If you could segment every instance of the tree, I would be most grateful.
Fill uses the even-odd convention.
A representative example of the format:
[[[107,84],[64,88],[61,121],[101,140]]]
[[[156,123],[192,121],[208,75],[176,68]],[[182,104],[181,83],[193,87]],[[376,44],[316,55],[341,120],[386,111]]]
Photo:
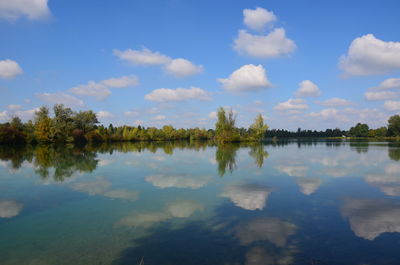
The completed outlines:
[[[35,130],[35,136],[38,142],[48,142],[52,140],[50,133],[51,127],[51,120],[49,116],[49,111],[48,107],[42,106],[39,110],[35,112],[34,124]]]
[[[74,127],[73,120],[73,112],[70,108],[66,108],[63,104],[56,104],[53,108],[54,113],[54,117],[52,121],[51,132],[51,134],[54,140],[59,142],[72,141],[72,131]]]
[[[368,137],[368,133],[369,129],[368,125],[366,124],[357,123],[357,125],[353,127],[349,130],[349,135],[353,137]]]
[[[388,121],[388,134],[391,136],[400,136],[400,116],[398,115],[394,115],[390,117]]]
[[[215,135],[216,140],[223,143],[224,142],[231,142],[239,140],[239,135],[236,131],[235,125],[236,119],[236,115],[234,115],[233,111],[229,110],[227,114],[225,110],[222,106],[218,110],[217,117],[217,121],[215,125],[216,130]]]
[[[254,123],[250,126],[251,132],[251,136],[253,139],[258,141],[263,139],[265,134],[265,133],[269,127],[265,124],[264,125],[264,120],[261,114],[258,114],[255,119]]]

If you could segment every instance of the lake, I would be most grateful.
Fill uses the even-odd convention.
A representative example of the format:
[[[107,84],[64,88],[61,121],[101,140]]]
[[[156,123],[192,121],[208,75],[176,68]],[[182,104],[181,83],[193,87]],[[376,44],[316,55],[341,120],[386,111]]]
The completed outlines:
[[[292,140],[257,144],[233,144],[218,146],[205,142],[123,143],[80,146],[50,146],[0,147],[0,264],[131,264],[139,264],[142,258],[146,265],[186,265],[190,264],[235,265],[296,264],[400,264],[400,147],[392,142],[306,141]]]

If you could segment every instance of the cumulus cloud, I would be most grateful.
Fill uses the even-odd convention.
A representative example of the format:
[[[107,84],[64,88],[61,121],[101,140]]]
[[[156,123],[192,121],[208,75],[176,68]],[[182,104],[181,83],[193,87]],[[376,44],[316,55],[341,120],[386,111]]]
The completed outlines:
[[[349,218],[351,228],[357,236],[369,240],[373,240],[381,234],[387,232],[400,232],[400,204],[387,200],[357,199],[347,199],[341,210],[342,215]]]
[[[200,88],[196,87],[192,87],[188,88],[178,88],[174,89],[162,88],[153,90],[152,92],[146,95],[145,96],[146,101],[147,100],[159,102],[178,101],[193,100],[191,99],[202,100],[209,100],[211,99],[208,92]]]
[[[50,104],[63,104],[70,107],[80,107],[84,106],[84,104],[83,100],[81,100],[71,95],[63,93],[43,93],[37,95],[38,98],[43,101]]]
[[[6,200],[0,200],[0,218],[11,218],[16,216],[19,214],[23,207],[23,204],[15,202],[16,201]]]
[[[259,31],[262,31],[265,27],[266,25],[271,24],[276,21],[277,21],[277,18],[274,13],[263,8],[257,7],[254,9],[244,9],[243,12],[244,19],[243,21],[245,25],[251,29]]]
[[[294,41],[286,37],[285,29],[281,28],[277,28],[273,30],[273,31],[266,35],[254,35],[249,33],[245,30],[239,30],[238,37],[234,41],[234,49],[241,54],[259,58],[271,58],[278,57],[292,53],[296,48]]]
[[[75,94],[82,96],[90,96],[94,97],[98,100],[102,100],[111,95],[111,91],[103,84],[92,81],[89,81],[86,85],[81,85],[71,88],[70,91]]]
[[[50,11],[48,7],[48,0],[12,0],[10,1],[6,0],[2,0],[0,3],[0,18],[13,21],[21,17],[26,17],[32,20],[38,19],[42,19],[50,16]]]
[[[369,101],[378,101],[390,99],[397,98],[399,97],[399,93],[398,93],[391,91],[368,91],[364,93],[364,95],[365,99]]]
[[[4,60],[0,61],[0,78],[7,79],[11,79],[18,75],[23,73],[23,71],[22,69],[17,62],[14,61],[9,59]],[[1,8],[1,0],[0,2],[0,10]]]
[[[400,109],[400,101],[397,101],[389,100],[384,102],[384,108],[389,111],[399,111]]]
[[[198,176],[194,177],[184,176],[175,176],[157,175],[154,175],[150,176],[146,176],[145,180],[155,186],[162,189],[167,188],[185,188],[196,189],[200,188],[204,186],[210,181],[210,177],[208,176]]]
[[[182,58],[178,58],[171,61],[165,65],[166,72],[178,78],[185,77],[197,74],[202,72],[203,70],[203,66],[199,65],[195,65],[191,62],[188,60]]]
[[[342,98],[337,98],[338,97],[334,98],[328,99],[324,101],[316,101],[315,103],[322,106],[329,107],[334,107],[349,106],[353,104],[354,103],[350,101]]]
[[[112,78],[104,80],[102,82],[105,86],[113,88],[120,88],[139,85],[139,81],[137,77],[135,76],[121,76],[123,77],[116,78]]]
[[[275,106],[274,109],[280,111],[299,111],[307,109],[308,107],[304,99],[298,99],[300,98],[294,99],[291,98],[284,102],[282,102],[280,103]]]
[[[400,69],[400,42],[388,42],[378,39],[372,34],[368,34],[354,39],[351,44],[346,55],[341,56],[339,62],[339,66],[347,76],[365,75],[382,74],[388,73],[394,70]]]
[[[97,113],[97,117],[101,119],[110,119],[115,117],[115,115],[109,112],[105,111],[100,111],[98,112]]]
[[[398,164],[390,163],[392,164],[387,164],[384,168],[384,173],[382,174],[371,174],[366,177],[366,182],[371,185],[380,188],[381,191],[387,195],[392,196],[400,196],[400,179],[398,175],[400,171],[400,165]]]
[[[321,95],[321,92],[319,88],[316,84],[309,80],[303,80],[299,85],[299,87],[296,93],[296,96],[301,97],[316,97]]]
[[[282,220],[277,218],[258,218],[237,227],[236,236],[240,241],[241,245],[249,245],[254,242],[261,241],[268,241],[272,243],[278,247],[285,247],[287,240],[287,238],[295,233],[297,229],[296,225]]]
[[[252,184],[245,184],[241,185],[230,185],[225,188],[223,192],[220,196],[222,197],[229,198],[235,205],[247,210],[261,210],[265,207],[268,197],[272,191],[270,188],[264,186]]]
[[[23,107],[21,105],[15,104],[10,104],[6,107],[10,110],[13,111],[19,110]]]
[[[135,117],[139,115],[140,113],[137,111],[128,111],[124,112],[124,115],[130,117]]]
[[[236,70],[227,78],[223,78],[217,79],[222,85],[225,90],[229,92],[241,92],[256,91],[264,89],[271,86],[267,76],[266,71],[262,65],[257,65],[249,64],[243,66]]]
[[[124,51],[117,50],[117,49],[113,51],[114,55],[115,55],[122,60],[128,61],[130,63],[137,65],[162,65],[167,63],[171,61],[171,58],[158,52],[154,52],[144,47],[143,46],[142,50],[136,50],[128,49]]]
[[[390,78],[381,82],[378,86],[373,88],[374,89],[379,89],[383,90],[390,89],[400,89],[400,78]]]
[[[166,119],[166,116],[164,115],[159,115],[152,117],[151,120],[158,121],[162,121]]]

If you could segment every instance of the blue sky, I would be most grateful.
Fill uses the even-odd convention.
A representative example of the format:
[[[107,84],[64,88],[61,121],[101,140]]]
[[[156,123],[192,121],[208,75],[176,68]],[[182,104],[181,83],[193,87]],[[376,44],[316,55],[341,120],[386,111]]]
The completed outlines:
[[[372,128],[385,125],[389,116],[400,112],[400,10],[400,1],[289,1],[285,0],[257,1],[249,0],[243,1],[145,0],[141,1],[57,0],[0,0],[0,115],[0,123],[18,114],[25,120],[30,119],[38,106],[62,103],[75,109],[94,109],[103,123],[155,126],[170,124],[176,127],[199,127],[212,128],[215,122],[215,111],[220,105],[237,111],[238,126],[249,126],[258,112],[263,114],[270,128],[303,129],[348,128],[358,122],[367,122]]]

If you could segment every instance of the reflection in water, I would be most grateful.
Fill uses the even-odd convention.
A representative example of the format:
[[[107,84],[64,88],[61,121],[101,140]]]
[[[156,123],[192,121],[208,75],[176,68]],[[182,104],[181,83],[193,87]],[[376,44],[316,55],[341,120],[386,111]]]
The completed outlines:
[[[0,200],[0,218],[11,218],[16,216],[19,214],[23,207],[23,204],[10,200]]]
[[[121,199],[130,201],[134,201],[138,199],[139,195],[139,192],[126,189],[114,189],[116,190],[111,190],[104,193],[103,195],[110,198]]]
[[[306,195],[310,195],[316,191],[320,186],[322,183],[322,179],[315,177],[316,178],[304,177],[297,177],[296,180],[300,188],[300,192],[301,192]]]
[[[229,198],[235,205],[247,210],[261,210],[265,207],[266,203],[268,197],[272,191],[272,189],[267,187],[255,184],[237,184],[235,185],[230,185],[225,188],[223,192],[220,196],[222,197]]]
[[[227,169],[231,174],[236,168],[236,153],[239,148],[239,144],[219,144],[217,148],[216,155],[215,153],[215,158],[218,164],[218,172],[220,176],[223,176],[226,172]]]
[[[302,177],[306,175],[308,168],[307,166],[303,165],[279,165],[275,167],[275,168],[282,172],[288,174],[286,175],[293,176]]]
[[[264,159],[268,158],[268,152],[265,151],[264,146],[265,145],[259,144],[253,144],[255,145],[251,145],[250,148],[249,155],[254,158],[255,164],[260,168],[262,168],[264,161]]]
[[[187,218],[193,215],[197,211],[203,211],[204,207],[203,205],[195,201],[189,200],[180,200],[175,202],[169,203],[166,206],[164,210],[156,212],[147,212],[141,213],[139,212],[133,213],[123,218],[116,223],[116,226],[139,227],[148,228],[161,222],[166,221],[173,218]]]
[[[241,225],[237,228],[236,235],[242,245],[248,245],[254,242],[259,241],[268,241],[272,243],[278,247],[284,247],[286,244],[288,236],[295,234],[297,227],[296,225],[282,220],[277,218],[259,218],[251,221],[247,223]]]
[[[373,240],[381,234],[387,232],[400,232],[400,204],[387,200],[383,200],[379,199],[375,200],[371,199],[347,199],[341,210],[343,215],[349,218],[351,228],[356,235],[365,239]]]
[[[398,147],[389,147],[388,151],[388,155],[391,160],[396,161],[400,161],[400,148]]]
[[[399,177],[400,169],[400,164],[391,163],[387,165],[386,165],[384,169],[384,174],[371,174],[367,175],[366,180],[366,182],[372,186],[378,187],[384,193],[390,196],[400,196],[400,175]]]
[[[74,183],[72,186],[73,189],[78,191],[85,192],[91,195],[94,195],[101,194],[105,193],[107,189],[111,186],[111,182],[106,180],[102,178],[98,178],[97,180],[93,181],[82,182]]]
[[[211,177],[209,176],[175,176],[157,175],[153,175],[151,176],[146,176],[145,180],[155,186],[162,189],[167,188],[187,188],[196,189],[200,188],[204,186],[210,181]]]
[[[34,147],[29,145],[18,147],[8,148],[4,146],[0,146],[0,162],[10,161],[11,166],[10,170],[16,171],[23,166],[25,161],[32,165],[38,175],[45,179],[50,179],[61,182],[72,176],[76,173],[91,173],[99,166],[105,166],[110,165],[112,161],[105,159],[98,159],[96,154],[112,154],[116,151],[125,153],[130,152],[136,152],[140,153],[146,150],[155,153],[161,149],[165,154],[172,155],[175,149],[186,149],[198,151],[203,150],[209,146],[214,146],[212,142],[196,141],[178,141],[176,142],[146,142],[106,143],[82,146],[74,145],[70,144],[61,146],[55,145],[39,145]],[[268,154],[264,149],[264,144],[248,144],[228,144],[218,145],[215,155],[215,161],[218,166],[218,172],[221,177],[228,171],[231,173],[236,169],[236,156],[237,150],[241,147],[250,147],[249,155],[253,158],[256,165],[261,168]],[[163,180],[176,181],[180,182],[180,177],[163,177]],[[167,158],[154,155],[153,159],[159,162]],[[135,166],[139,166],[137,161],[126,161]],[[161,176],[153,177],[157,181],[162,181]],[[154,184],[163,188],[163,185]],[[173,186],[180,184],[170,184]],[[149,180],[153,179],[149,177]]]
[[[289,248],[279,251],[279,253],[275,250],[268,250],[264,248],[260,247],[252,247],[246,254],[246,260],[245,265],[285,265],[294,264],[294,255],[297,251],[295,247]]]

